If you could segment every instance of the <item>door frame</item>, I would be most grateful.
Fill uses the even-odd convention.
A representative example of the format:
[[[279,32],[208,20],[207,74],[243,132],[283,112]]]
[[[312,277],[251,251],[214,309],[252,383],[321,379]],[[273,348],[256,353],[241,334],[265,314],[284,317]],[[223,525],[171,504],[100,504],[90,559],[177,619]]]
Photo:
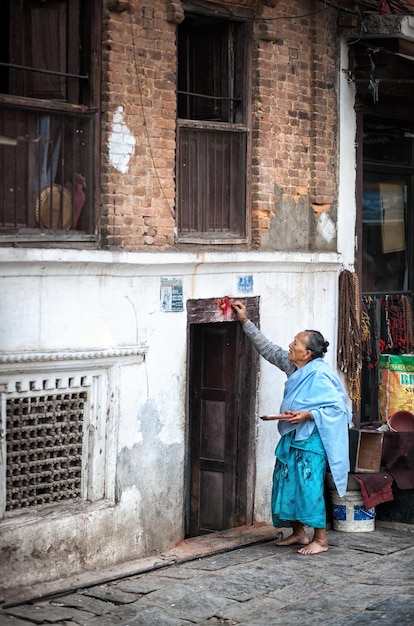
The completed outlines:
[[[366,294],[375,297],[386,294],[386,291],[365,292],[362,279],[363,271],[363,188],[367,170],[376,171],[385,175],[406,176],[408,180],[409,196],[406,227],[411,233],[410,238],[414,238],[414,218],[410,208],[413,202],[414,192],[414,178],[412,161],[410,165],[398,164],[390,162],[379,163],[373,162],[366,164],[364,158],[363,143],[365,122],[374,119],[383,121],[385,123],[399,125],[406,124],[412,126],[412,122],[408,115],[405,107],[401,107],[397,98],[394,108],[380,102],[374,106],[362,105],[357,93],[356,160],[356,233],[357,241],[355,261],[355,267],[361,287],[361,300]],[[358,429],[369,423],[363,409],[364,396],[363,375],[362,371],[360,377],[361,382],[362,400],[359,405],[354,405],[354,423]],[[408,245],[407,252],[408,256],[407,261],[410,280],[409,287],[413,285],[414,273],[414,255],[410,253],[412,248]],[[413,290],[409,288],[407,292],[400,290],[389,290],[389,293],[411,295]]]
[[[241,355],[239,362],[245,369],[244,374],[246,382],[243,386],[239,404],[241,413],[240,418],[244,420],[246,427],[242,434],[246,458],[245,476],[246,480],[241,487],[239,498],[244,499],[246,506],[246,522],[251,525],[254,520],[254,495],[256,471],[256,447],[255,442],[256,420],[256,392],[259,355],[249,341],[247,354]],[[190,446],[190,413],[189,406],[190,368],[191,364],[190,353],[190,343],[191,337],[190,326],[194,324],[221,323],[236,321],[236,317],[232,310],[224,312],[217,305],[218,298],[187,300],[187,345],[185,432],[184,511],[184,524],[185,536],[188,536],[190,525],[191,453]],[[246,305],[248,316],[255,324],[259,326],[259,308],[260,296],[245,298],[238,298]]]

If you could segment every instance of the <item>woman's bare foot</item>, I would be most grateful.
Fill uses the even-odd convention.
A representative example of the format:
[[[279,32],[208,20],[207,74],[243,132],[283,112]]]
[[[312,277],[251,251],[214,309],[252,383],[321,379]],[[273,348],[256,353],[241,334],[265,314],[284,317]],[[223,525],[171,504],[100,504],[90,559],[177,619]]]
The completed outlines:
[[[283,538],[275,542],[275,546],[287,546],[297,544],[305,546],[309,543],[309,538],[304,530],[301,533],[300,531],[296,532],[294,531],[292,534],[285,538]]]
[[[315,539],[302,548],[298,550],[298,553],[305,555],[315,554],[328,551],[328,541],[322,541]]]

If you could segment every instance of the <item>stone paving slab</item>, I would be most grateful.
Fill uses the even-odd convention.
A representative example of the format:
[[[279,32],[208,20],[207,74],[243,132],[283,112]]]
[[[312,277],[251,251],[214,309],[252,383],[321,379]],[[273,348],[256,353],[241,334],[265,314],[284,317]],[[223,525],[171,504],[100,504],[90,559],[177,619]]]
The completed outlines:
[[[237,626],[302,626],[306,625],[319,626],[332,626],[332,618],[322,613],[300,613],[293,609],[286,608],[277,614],[267,615],[260,614],[251,616],[248,619],[237,622]]]
[[[267,542],[259,546],[249,546],[248,551],[243,548],[221,554],[217,554],[211,557],[207,557],[181,565],[180,570],[186,571],[186,569],[197,570],[216,571],[236,564],[247,563],[254,561],[265,556],[274,556],[278,549],[273,542]],[[173,567],[163,572],[163,575],[167,575],[176,568]]]
[[[204,575],[204,571],[200,568],[186,567],[187,564],[175,564],[174,566],[159,571],[159,572],[146,575],[153,580],[158,580],[162,584],[168,584],[168,580],[164,579],[170,579],[172,578],[178,580],[178,579],[182,580],[191,579]]]
[[[382,528],[369,532],[358,533],[352,532],[348,533],[342,532],[328,531],[328,537],[329,545],[361,551],[371,552],[382,555],[386,555],[398,551],[403,550],[414,545],[414,531],[398,532],[397,530],[386,528]]]
[[[73,613],[72,617],[70,621],[65,620],[65,626],[68,626],[68,624],[76,624],[76,626],[85,626],[91,618],[93,614],[89,612],[78,609],[73,608]],[[49,603],[53,606],[53,602]]]
[[[83,591],[83,595],[106,601],[116,605],[129,604],[137,600],[136,594],[123,590],[113,583],[109,584],[103,585],[95,586]]]
[[[413,586],[412,593],[408,594],[395,595],[392,597],[384,599],[370,606],[367,610],[374,612],[385,612],[389,614],[398,614],[400,618],[409,616],[414,624],[414,588]]]
[[[109,613],[113,610],[115,605],[111,602],[98,599],[88,596],[83,592],[70,594],[53,601],[54,606],[58,605],[62,607],[78,608],[97,615],[104,615],[105,613]]]
[[[0,626],[28,626],[28,622],[25,620],[20,619],[11,615],[0,614]]]
[[[414,548],[402,552],[393,554],[385,559],[379,559],[373,563],[362,564],[356,565],[353,571],[353,581],[367,584],[372,581],[392,587],[399,587],[402,583],[405,585],[414,585]]]
[[[336,605],[334,596],[326,605],[321,604],[303,603],[303,605],[292,602],[280,608],[275,607],[270,610],[268,605],[264,604],[262,609],[260,603],[250,611],[247,602],[242,607],[239,614],[225,614],[229,623],[239,626],[307,626],[352,626],[367,625],[376,626],[381,623],[385,626],[413,626],[413,615],[407,599],[401,598],[400,602],[394,604],[394,612],[385,610],[385,606],[378,602],[378,609],[370,609],[355,607],[354,599],[344,608]],[[209,622],[205,622],[203,626],[210,626]],[[246,613],[242,614],[244,609]]]
[[[192,622],[175,617],[164,613],[160,613],[159,608],[150,607],[148,608],[143,608],[139,613],[129,617],[120,617],[116,618],[116,621],[106,621],[106,615],[104,624],[101,617],[97,617],[88,622],[88,626],[190,626],[195,624]]]
[[[171,583],[168,587],[151,593],[137,601],[134,605],[140,613],[145,608],[151,608],[157,606],[168,615],[182,619],[186,619],[193,623],[197,623],[217,615],[226,609],[231,602],[229,599],[221,594],[214,593],[214,590],[210,590],[210,585],[206,588],[200,586],[177,583]]]
[[[80,626],[89,626],[93,625],[106,626],[122,626],[122,624],[127,624],[136,617],[136,610],[129,605],[123,605],[114,608],[110,613],[106,613],[103,615],[98,615],[94,616],[89,613],[89,617],[84,621],[77,621],[76,624]],[[69,626],[66,623],[65,626]]]
[[[355,610],[370,610],[378,604],[389,599],[393,591],[383,586],[367,586],[362,589],[360,585],[350,583],[342,587],[340,594],[333,587],[325,586],[324,589],[326,593],[321,593],[316,583],[313,590],[303,597],[299,597],[295,603],[295,608],[299,611],[322,611],[331,615],[347,613],[351,607]]]
[[[334,621],[331,621],[330,626],[377,626],[382,623],[385,626],[413,626],[413,615],[402,615],[399,611],[395,613],[384,611],[367,611],[363,612],[357,612],[350,614],[349,613],[341,617],[335,618]]]
[[[163,578],[156,576],[146,575],[148,576],[143,575],[135,578],[122,579],[116,583],[118,589],[140,595],[152,592],[162,588],[169,584],[168,578]]]
[[[283,588],[290,585],[295,581],[295,577],[289,572],[268,572],[254,568],[250,572],[237,569],[236,571],[226,572],[220,573],[213,576],[206,577],[203,582],[204,586],[215,593],[219,593],[225,597],[240,602],[244,602],[253,598],[270,593],[276,588]]]
[[[258,617],[266,623],[276,615],[282,615],[286,604],[286,599],[283,601],[267,596],[257,597],[245,602],[238,603],[226,608],[223,612],[223,617],[228,624],[253,623]],[[287,621],[284,626],[287,626]]]
[[[25,605],[18,607],[7,609],[6,614],[15,617],[25,619],[30,619],[31,622],[35,624],[42,624],[45,622],[50,623],[56,621],[70,620],[76,612],[73,608],[67,607],[55,607],[48,604],[46,605]]]

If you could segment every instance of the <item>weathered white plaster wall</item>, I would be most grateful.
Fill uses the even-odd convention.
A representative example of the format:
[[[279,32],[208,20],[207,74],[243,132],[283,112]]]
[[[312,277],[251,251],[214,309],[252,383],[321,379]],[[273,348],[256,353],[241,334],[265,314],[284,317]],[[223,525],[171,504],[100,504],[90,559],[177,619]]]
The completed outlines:
[[[115,461],[109,470],[115,473],[114,501],[59,507],[54,512],[12,516],[0,522],[0,548],[13,570],[13,585],[56,578],[79,569],[92,569],[162,551],[183,539],[183,523],[186,448],[185,433],[186,408],[187,299],[244,296],[237,292],[237,276],[253,276],[253,292],[246,295],[260,297],[261,330],[272,340],[286,346],[299,330],[315,327],[325,334],[331,345],[326,359],[335,367],[337,293],[338,274],[342,266],[341,257],[334,253],[264,253],[259,252],[187,254],[178,252],[157,254],[37,249],[0,249],[0,280],[2,299],[0,318],[0,373],[4,378],[10,368],[45,368],[45,363],[30,362],[30,356],[56,352],[114,350],[131,347],[143,354],[141,359],[109,359],[113,373],[110,392],[110,410],[114,412],[114,431]],[[257,421],[255,511],[255,521],[270,521],[269,501],[277,433],[276,424]],[[276,410],[282,398],[284,375],[261,358],[257,394],[257,415]],[[183,312],[162,312],[160,305],[160,277],[178,277],[183,281]],[[14,358],[18,361],[10,366],[6,361]]]
[[[355,250],[358,245],[355,235],[356,210],[356,120],[354,107],[355,101],[355,85],[347,80],[346,75],[349,66],[348,53],[349,47],[342,40],[341,45],[339,76],[339,101],[340,113],[339,118],[340,122],[339,135],[339,165],[338,222],[338,236],[337,240],[338,250],[342,256],[345,269],[353,271],[355,259]]]
[[[108,144],[108,154],[111,165],[120,172],[125,174],[128,172],[130,159],[134,152],[136,140],[130,129],[124,120],[123,111],[123,106],[118,106],[114,113]]]

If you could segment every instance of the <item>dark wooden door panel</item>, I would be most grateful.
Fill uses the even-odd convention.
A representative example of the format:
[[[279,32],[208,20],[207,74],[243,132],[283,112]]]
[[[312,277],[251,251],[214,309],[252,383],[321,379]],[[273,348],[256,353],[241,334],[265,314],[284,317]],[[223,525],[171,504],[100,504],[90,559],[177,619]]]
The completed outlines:
[[[235,507],[236,493],[236,470],[238,417],[236,413],[237,375],[237,339],[239,335],[239,325],[235,323],[195,325],[192,333],[191,408],[191,495],[190,534],[195,535],[214,530],[220,530],[231,527]]]
[[[225,513],[224,508],[224,476],[223,472],[204,470],[200,472],[200,490],[199,513],[199,527],[196,534],[200,534],[207,531],[221,530]]]
[[[204,400],[201,404],[201,411],[200,456],[204,459],[224,461],[225,454],[226,413],[225,415],[226,406],[224,401],[216,401]]]
[[[255,396],[258,355],[251,343],[245,336],[239,322],[217,321],[217,299],[187,300],[189,349],[189,367],[188,376],[189,408],[188,474],[185,524],[186,536],[196,536],[204,533],[236,527],[253,522],[255,469]],[[259,299],[254,297],[245,299],[249,317],[258,325]]]

